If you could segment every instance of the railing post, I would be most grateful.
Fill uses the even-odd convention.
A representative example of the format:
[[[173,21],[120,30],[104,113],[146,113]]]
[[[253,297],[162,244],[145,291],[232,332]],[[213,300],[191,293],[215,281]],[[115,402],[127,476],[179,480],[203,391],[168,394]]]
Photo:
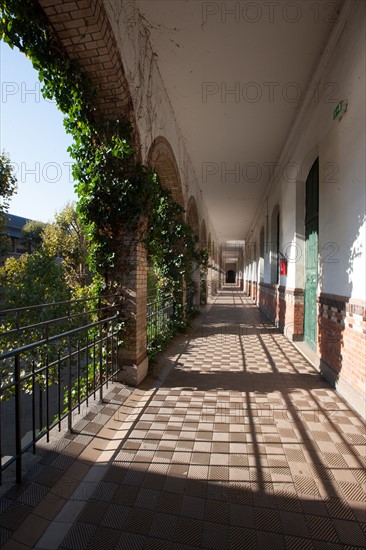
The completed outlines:
[[[46,424],[47,442],[49,442],[49,407],[49,363],[48,352],[46,355]]]
[[[15,445],[16,467],[16,480],[19,484],[21,480],[22,464],[21,441],[21,399],[20,376],[20,359],[19,354],[16,354],[14,360],[14,374],[15,396]]]
[[[101,298],[99,298],[98,305],[98,320],[100,324],[99,325],[99,371],[100,393],[100,400],[102,403],[103,399],[103,345],[103,329],[101,321]]]
[[[68,358],[67,365],[68,365],[67,386],[68,394],[67,398],[68,404],[68,431],[72,432],[72,378],[72,359],[71,361],[72,351],[71,337],[69,334],[67,337]],[[71,320],[71,307],[69,302],[67,307],[69,320]]]
[[[36,435],[36,410],[35,389],[35,363],[33,358],[32,363],[32,428],[33,450],[33,454],[37,453],[36,452],[36,447],[35,443]]]

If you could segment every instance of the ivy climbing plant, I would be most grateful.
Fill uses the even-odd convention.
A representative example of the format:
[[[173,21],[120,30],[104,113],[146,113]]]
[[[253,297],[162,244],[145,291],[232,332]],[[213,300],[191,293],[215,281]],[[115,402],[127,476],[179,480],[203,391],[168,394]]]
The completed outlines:
[[[168,282],[176,303],[177,315],[182,304],[181,290],[183,276],[188,282],[194,266],[202,264],[202,255],[198,254],[196,240],[189,225],[184,222],[183,209],[173,201],[170,193],[161,187],[156,174],[150,169],[137,162],[132,145],[132,127],[123,117],[104,120],[98,119],[95,104],[96,92],[77,64],[68,58],[38,3],[32,0],[0,0],[0,30],[2,39],[12,47],[16,47],[28,57],[38,72],[44,97],[55,100],[58,107],[65,115],[64,126],[73,139],[69,152],[74,161],[73,174],[79,199],[77,209],[86,230],[90,245],[89,263],[92,270],[104,282],[112,279],[121,250],[121,239],[126,230],[145,242],[151,263],[158,265]]]

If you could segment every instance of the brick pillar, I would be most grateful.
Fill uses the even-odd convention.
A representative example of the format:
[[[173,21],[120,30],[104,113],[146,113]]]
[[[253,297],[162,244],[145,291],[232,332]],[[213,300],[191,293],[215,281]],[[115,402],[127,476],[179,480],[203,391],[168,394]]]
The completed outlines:
[[[208,267],[207,272],[207,299],[211,297],[213,293],[212,284],[212,268],[210,267]]]
[[[125,346],[120,352],[119,361],[121,368],[118,378],[119,381],[131,385],[136,386],[146,377],[148,370],[147,343],[147,256],[145,246],[133,236],[125,237],[124,243],[128,260],[128,266],[125,273],[120,277],[123,282],[123,286],[125,298],[126,327]]]
[[[218,274],[218,290],[221,290],[223,285],[225,284],[225,273],[221,273],[221,267],[220,270]]]
[[[194,271],[193,274],[193,279],[195,290],[193,302],[196,307],[200,307],[200,270],[198,266]]]

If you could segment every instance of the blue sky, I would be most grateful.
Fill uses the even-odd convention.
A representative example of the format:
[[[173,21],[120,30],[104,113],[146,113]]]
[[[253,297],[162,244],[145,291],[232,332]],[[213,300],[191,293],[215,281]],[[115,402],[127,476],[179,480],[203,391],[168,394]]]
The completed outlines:
[[[55,103],[44,100],[41,94],[37,71],[33,69],[31,62],[17,48],[12,49],[0,40],[0,150],[8,153],[14,165],[18,182],[18,190],[10,204],[9,213],[46,222],[52,220],[56,211],[60,211],[67,202],[76,199],[71,172],[71,160],[66,149],[71,143],[71,137],[66,134],[63,125],[63,115],[58,110]]]

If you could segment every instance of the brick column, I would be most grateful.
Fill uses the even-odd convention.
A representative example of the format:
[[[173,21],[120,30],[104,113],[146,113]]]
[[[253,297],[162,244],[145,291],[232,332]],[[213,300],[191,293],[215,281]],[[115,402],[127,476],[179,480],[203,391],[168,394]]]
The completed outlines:
[[[129,236],[124,239],[124,244],[128,261],[128,266],[125,273],[121,274],[125,299],[126,326],[125,347],[120,351],[119,362],[121,369],[117,379],[121,382],[136,386],[144,379],[148,371],[147,342],[147,258],[145,246],[137,240],[135,236]]]
[[[212,268],[210,267],[208,267],[207,272],[207,299],[208,299],[212,296],[213,292],[212,285]]]
[[[193,302],[195,306],[200,307],[200,270],[198,266],[194,271],[193,274],[193,279],[195,290]]]
[[[221,271],[221,267],[219,267],[218,278],[218,290],[221,290],[223,285],[225,282],[225,272],[224,275]]]

